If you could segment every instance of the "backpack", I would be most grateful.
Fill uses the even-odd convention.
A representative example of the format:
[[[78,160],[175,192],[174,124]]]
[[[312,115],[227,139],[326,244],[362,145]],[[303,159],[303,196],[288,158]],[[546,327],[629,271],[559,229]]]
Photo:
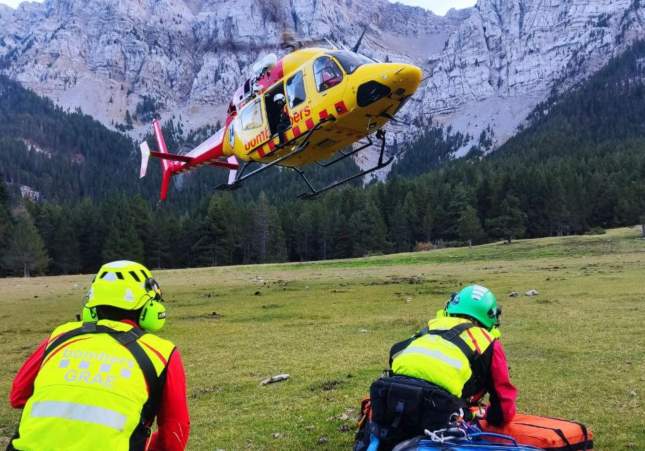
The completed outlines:
[[[377,379],[370,387],[370,399],[362,402],[363,416],[356,436],[355,451],[367,450],[372,435],[377,436],[380,442],[379,450],[389,450],[398,443],[404,440],[418,435],[422,435],[425,429],[434,430],[444,428],[457,417],[463,416],[467,410],[463,401],[457,398],[446,391],[432,384],[422,380],[403,376],[394,376]]]

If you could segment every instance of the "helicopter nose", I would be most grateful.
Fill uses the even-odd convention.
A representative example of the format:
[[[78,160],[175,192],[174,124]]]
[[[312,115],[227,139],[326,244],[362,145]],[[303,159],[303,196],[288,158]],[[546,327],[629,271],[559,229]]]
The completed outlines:
[[[366,66],[370,71],[369,81],[363,83],[358,87],[357,96],[357,102],[360,107],[366,107],[387,96],[393,95],[401,99],[411,97],[417,89],[420,83],[422,75],[421,69],[413,65],[407,64],[401,64],[385,63],[383,64]],[[373,74],[379,74],[375,78]]]
[[[417,90],[420,84],[422,76],[422,72],[420,68],[416,66],[407,64],[401,64],[399,68],[393,73],[393,84],[392,89],[393,93],[403,96],[410,96]]]

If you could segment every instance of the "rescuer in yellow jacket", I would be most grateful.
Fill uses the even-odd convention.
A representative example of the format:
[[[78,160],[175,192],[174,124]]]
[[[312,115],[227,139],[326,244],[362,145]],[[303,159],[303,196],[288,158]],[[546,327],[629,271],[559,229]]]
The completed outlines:
[[[372,422],[369,429],[370,438],[367,433],[360,438],[355,447],[356,451],[365,450],[373,438],[380,442],[379,450],[386,450],[403,440],[423,434],[426,429],[431,431],[447,427],[457,417],[470,418],[468,407],[489,392],[490,404],[486,412],[488,423],[500,425],[510,421],[514,416],[517,391],[510,381],[505,354],[499,339],[500,335],[498,328],[501,312],[494,295],[489,289],[479,285],[470,285],[452,296],[445,308],[421,330],[412,337],[393,346],[390,352],[391,377],[379,379],[371,387]]]
[[[128,261],[118,261],[103,265],[94,279],[86,297],[81,322],[70,322],[57,327],[25,363],[14,380],[10,400],[14,407],[24,407],[18,431],[7,449],[30,451],[121,450],[180,451],[185,448],[189,432],[189,422],[185,391],[184,369],[178,352],[172,343],[153,334],[163,327],[166,315],[160,288],[149,270],[140,264]],[[158,431],[150,437],[150,427],[157,417]]]

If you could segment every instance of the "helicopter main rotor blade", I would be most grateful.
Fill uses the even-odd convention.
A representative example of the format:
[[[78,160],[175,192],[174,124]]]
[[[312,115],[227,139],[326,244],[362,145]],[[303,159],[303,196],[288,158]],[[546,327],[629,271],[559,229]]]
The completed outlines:
[[[367,26],[364,26],[363,29],[362,33],[357,42],[352,49],[352,52],[357,53],[361,45],[362,41],[367,29]]]

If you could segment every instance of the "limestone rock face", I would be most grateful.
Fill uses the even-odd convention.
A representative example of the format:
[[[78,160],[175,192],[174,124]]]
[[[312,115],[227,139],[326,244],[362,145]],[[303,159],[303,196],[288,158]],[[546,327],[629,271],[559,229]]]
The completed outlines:
[[[271,52],[285,53],[284,44],[327,45],[325,38],[340,45],[354,45],[365,26],[367,30],[362,51],[377,57],[423,63],[428,49],[426,42],[438,50],[452,30],[456,29],[463,18],[443,18],[421,9],[392,4],[384,0],[48,0],[43,3],[24,3],[16,11],[0,6],[0,69],[26,86],[68,108],[80,108],[108,125],[124,122],[126,110],[133,112],[145,97],[154,99],[168,115],[173,114],[191,128],[224,119],[223,110],[251,65],[262,55]]]
[[[632,0],[480,0],[473,11],[450,36],[443,50],[429,57],[431,77],[422,94],[422,110],[432,115],[438,121],[475,137],[488,128],[493,132],[495,142],[499,145],[508,139],[539,101],[544,100],[551,90],[565,90],[596,71],[635,40],[644,37],[645,8]]]
[[[124,121],[126,111],[133,113],[145,98],[154,99],[165,118],[175,115],[189,129],[223,120],[226,105],[252,63],[267,52],[285,53],[284,44],[320,45],[326,39],[341,45],[353,46],[365,26],[367,31],[360,51],[375,58],[411,62],[421,66],[428,77],[413,100],[399,113],[412,127],[390,127],[398,143],[411,140],[431,122],[473,138],[457,154],[465,154],[484,132],[496,147],[513,135],[533,108],[554,90],[565,90],[596,71],[635,40],[645,38],[645,3],[633,0],[480,0],[475,7],[438,16],[423,9],[376,0],[48,0],[43,3],[24,3],[16,10],[0,5],[0,71],[67,108],[79,108],[111,127]],[[135,122],[134,134],[139,134],[149,125]]]

